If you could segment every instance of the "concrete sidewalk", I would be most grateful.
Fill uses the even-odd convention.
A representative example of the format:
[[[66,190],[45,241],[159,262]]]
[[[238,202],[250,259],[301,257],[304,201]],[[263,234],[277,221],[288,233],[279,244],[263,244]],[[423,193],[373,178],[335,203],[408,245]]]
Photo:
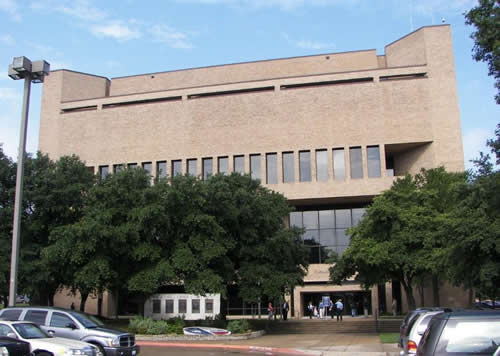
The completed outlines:
[[[399,355],[399,350],[396,344],[381,344],[378,335],[374,334],[290,334],[286,335],[266,335],[256,338],[244,340],[207,340],[175,341],[168,341],[169,346],[192,344],[190,345],[197,346],[205,345],[211,348],[216,348],[233,347],[238,346],[259,349],[266,349],[280,353],[285,354],[289,351],[297,351],[302,354],[330,356],[395,356]]]

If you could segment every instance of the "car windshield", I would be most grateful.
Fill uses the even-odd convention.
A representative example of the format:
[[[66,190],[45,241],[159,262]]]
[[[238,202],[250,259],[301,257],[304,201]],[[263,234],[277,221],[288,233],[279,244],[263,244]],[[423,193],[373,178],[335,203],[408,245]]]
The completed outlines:
[[[95,328],[104,326],[104,324],[97,318],[91,315],[75,312],[71,312],[70,314],[76,319],[86,328]]]
[[[32,339],[49,338],[51,337],[40,328],[36,325],[31,323],[18,323],[12,325],[15,329],[21,336],[22,338],[27,339]]]

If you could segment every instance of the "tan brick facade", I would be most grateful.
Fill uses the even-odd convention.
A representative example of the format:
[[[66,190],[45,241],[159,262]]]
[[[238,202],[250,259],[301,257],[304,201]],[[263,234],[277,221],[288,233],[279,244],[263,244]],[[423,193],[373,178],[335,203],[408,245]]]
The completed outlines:
[[[250,154],[260,154],[261,180],[266,185],[266,153],[277,153],[277,166],[282,167],[282,152],[294,152],[295,166],[295,183],[283,183],[283,169],[277,168],[278,183],[266,186],[284,194],[293,205],[304,206],[367,203],[376,195],[389,188],[395,178],[387,171],[389,158],[395,175],[418,172],[422,167],[430,168],[442,165],[452,171],[464,171],[464,164],[450,28],[444,25],[422,28],[386,46],[384,55],[377,55],[375,50],[369,50],[233,64],[124,77],[112,79],[64,70],[53,71],[46,79],[43,90],[39,149],[54,159],[66,154],[76,154],[91,167],[108,166],[111,173],[114,164],[151,162],[154,176],[156,162],[166,161],[169,175],[172,160],[182,160],[182,170],[186,173],[186,159],[197,159],[199,175],[203,158],[213,157],[213,171],[217,172],[217,157],[228,157],[231,171],[235,155],[244,155],[246,171],[250,170]],[[363,179],[350,179],[349,147],[362,147]],[[336,148],[344,148],[346,176],[344,181],[333,180],[332,150]],[[379,146],[381,177],[368,177],[367,146]],[[327,149],[329,179],[321,182],[316,179],[315,152]],[[299,182],[299,151],[310,151],[312,181]],[[300,315],[302,306],[295,304],[295,313]],[[330,291],[340,287],[325,285]]]

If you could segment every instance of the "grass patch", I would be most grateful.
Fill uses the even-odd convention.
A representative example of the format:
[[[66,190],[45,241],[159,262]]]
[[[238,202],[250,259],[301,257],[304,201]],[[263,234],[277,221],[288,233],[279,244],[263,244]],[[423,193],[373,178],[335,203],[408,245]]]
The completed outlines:
[[[393,344],[396,343],[396,345],[399,341],[399,333],[380,333],[379,335],[381,343],[389,343]]]

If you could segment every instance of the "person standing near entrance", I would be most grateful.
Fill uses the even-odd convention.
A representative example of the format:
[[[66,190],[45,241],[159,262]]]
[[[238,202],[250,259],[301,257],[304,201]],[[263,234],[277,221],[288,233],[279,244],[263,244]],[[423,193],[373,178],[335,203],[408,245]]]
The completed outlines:
[[[310,301],[307,308],[308,308],[309,316],[311,320],[314,312],[314,307],[311,301]]]
[[[287,319],[288,314],[289,306],[288,302],[285,300],[282,306],[282,310],[283,320],[286,321]]]
[[[337,313],[337,321],[342,321],[343,315],[343,309],[344,307],[342,302],[339,298],[335,304]]]
[[[268,319],[272,319],[272,318],[274,314],[274,310],[273,306],[271,302],[269,302],[268,307]]]

